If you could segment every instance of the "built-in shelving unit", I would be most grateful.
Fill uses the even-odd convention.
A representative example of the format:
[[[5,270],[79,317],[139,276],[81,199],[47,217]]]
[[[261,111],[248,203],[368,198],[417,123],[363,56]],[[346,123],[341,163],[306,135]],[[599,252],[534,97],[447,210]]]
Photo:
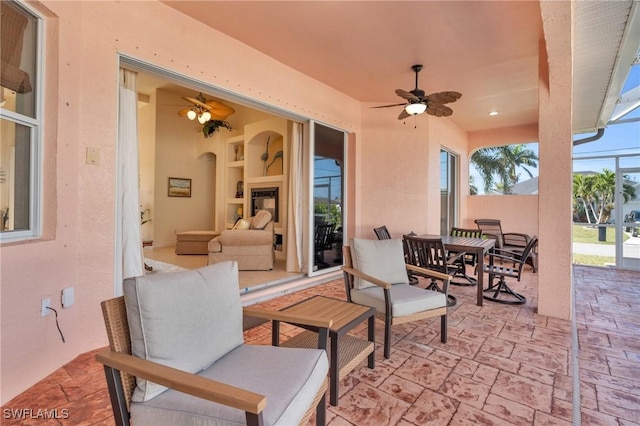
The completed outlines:
[[[244,152],[244,139],[243,135],[227,138],[226,149],[226,172],[225,195],[225,225],[228,229],[232,227],[238,217],[243,215],[245,210],[245,195],[238,192],[238,183],[244,181],[244,174],[245,162],[243,158]]]
[[[225,228],[230,229],[239,216],[239,208],[244,218],[252,217],[252,190],[264,188],[278,188],[279,217],[275,225],[275,231],[278,242],[276,253],[278,257],[285,255],[286,217],[287,200],[286,195],[288,155],[287,148],[290,123],[286,119],[274,118],[244,125],[244,134],[230,137],[226,139],[225,173]],[[238,182],[243,182],[243,194],[238,194]]]

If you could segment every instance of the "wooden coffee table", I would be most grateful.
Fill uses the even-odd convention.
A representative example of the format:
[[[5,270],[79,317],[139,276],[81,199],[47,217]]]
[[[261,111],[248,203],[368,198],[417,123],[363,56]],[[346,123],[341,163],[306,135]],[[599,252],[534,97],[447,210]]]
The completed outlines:
[[[282,309],[284,311],[325,320],[333,320],[332,325],[329,329],[330,375],[330,403],[334,406],[338,405],[339,387],[339,382],[361,362],[368,357],[368,367],[373,369],[375,365],[375,317],[376,309],[322,296],[316,296]],[[295,324],[308,330],[301,333],[282,343],[281,346],[292,347],[317,348],[319,346],[317,329],[311,327]],[[368,341],[346,333],[365,320],[368,320]],[[273,321],[272,340],[273,346],[279,346],[279,321]],[[320,346],[324,349],[324,342],[320,342]]]

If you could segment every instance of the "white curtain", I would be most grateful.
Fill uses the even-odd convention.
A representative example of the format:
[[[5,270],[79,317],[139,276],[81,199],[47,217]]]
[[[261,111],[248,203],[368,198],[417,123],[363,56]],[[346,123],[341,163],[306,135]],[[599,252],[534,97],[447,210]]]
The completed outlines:
[[[303,181],[303,152],[302,148],[303,134],[303,125],[300,123],[293,123],[293,128],[290,148],[289,165],[288,198],[287,227],[287,245],[286,268],[287,272],[301,272],[303,255],[302,251],[303,195],[302,189]]]
[[[120,85],[119,92],[118,160],[117,181],[118,211],[117,236],[116,253],[122,253],[122,261],[115,263],[122,268],[116,274],[116,295],[122,294],[122,280],[129,277],[144,275],[144,262],[142,246],[139,199],[139,158],[137,128],[137,73],[121,68],[119,76]]]

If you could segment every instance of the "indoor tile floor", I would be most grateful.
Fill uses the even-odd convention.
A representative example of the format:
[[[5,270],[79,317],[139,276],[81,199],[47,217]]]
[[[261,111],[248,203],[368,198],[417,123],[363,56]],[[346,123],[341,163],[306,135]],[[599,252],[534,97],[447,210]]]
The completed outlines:
[[[640,273],[576,266],[574,270],[579,351],[572,351],[572,323],[535,314],[537,275],[527,271],[522,282],[512,286],[527,297],[527,305],[507,306],[485,301],[483,308],[475,305],[475,288],[454,286],[450,291],[458,298],[458,304],[450,310],[448,343],[440,343],[438,319],[394,326],[392,354],[388,361],[382,358],[382,322],[376,322],[378,346],[376,368],[358,367],[341,382],[339,407],[328,406],[328,422],[329,426],[394,425],[571,425],[573,420],[574,356],[578,357],[581,419],[582,425],[640,425],[640,315],[636,308],[640,303]],[[94,351],[78,357],[2,407],[5,418],[8,409],[58,409],[58,414],[68,414],[68,419],[29,421],[3,418],[2,425],[111,425],[113,420],[102,368],[94,359]],[[263,303],[266,307],[279,308],[316,294],[344,299],[344,286],[341,279]],[[245,332],[247,343],[270,344],[270,327],[264,323]],[[294,334],[297,329],[282,326],[283,334]],[[353,332],[364,335],[364,325]]]

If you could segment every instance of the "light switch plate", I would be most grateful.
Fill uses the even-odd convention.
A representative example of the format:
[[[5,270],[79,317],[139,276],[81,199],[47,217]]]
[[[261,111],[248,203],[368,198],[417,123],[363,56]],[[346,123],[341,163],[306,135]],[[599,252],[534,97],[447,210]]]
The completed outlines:
[[[73,287],[69,287],[62,290],[61,300],[61,304],[63,308],[67,308],[74,304],[74,289]]]
[[[99,148],[87,147],[86,150],[86,164],[93,165],[98,165],[100,161]]]

